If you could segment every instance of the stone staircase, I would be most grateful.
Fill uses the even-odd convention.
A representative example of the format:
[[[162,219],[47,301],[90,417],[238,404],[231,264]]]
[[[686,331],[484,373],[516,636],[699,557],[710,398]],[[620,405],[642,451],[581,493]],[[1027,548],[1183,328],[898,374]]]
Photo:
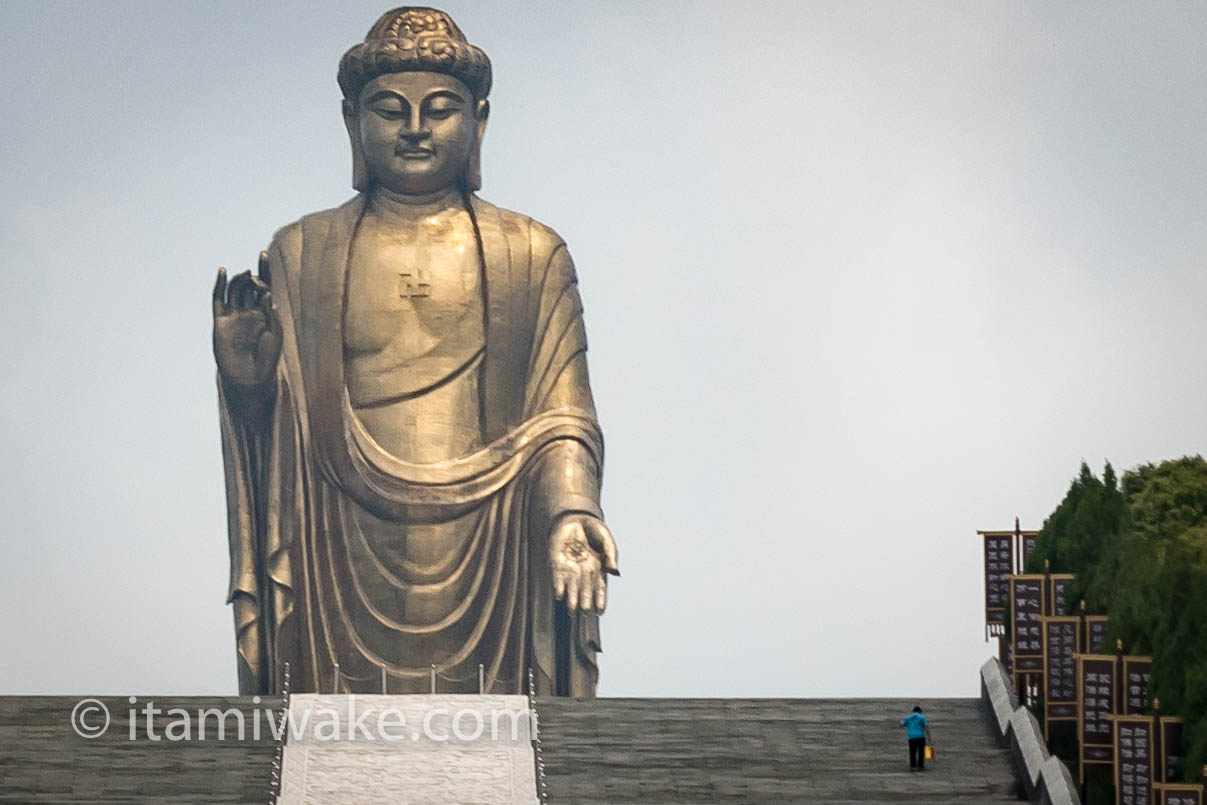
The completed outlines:
[[[1016,783],[1008,752],[996,744],[986,707],[977,699],[912,700],[670,699],[602,699],[586,703],[542,698],[536,701],[550,805],[622,803],[701,805],[708,803],[811,803],[818,805],[913,802],[930,804],[1016,802]],[[904,730],[898,724],[916,703],[921,705],[931,724],[938,755],[924,774],[909,773]]]
[[[1007,751],[996,744],[984,706],[977,700],[746,700],[606,699],[584,702],[542,698],[537,702],[550,805],[588,804],[703,805],[710,803],[927,803],[931,804],[1014,802],[1015,781]],[[0,803],[35,805],[46,803],[153,803],[157,805],[227,803],[266,805],[275,743],[264,718],[259,738],[250,734],[255,711],[275,706],[276,698],[255,705],[250,698],[159,697],[158,706],[239,711],[248,725],[243,739],[214,740],[214,720],[205,741],[150,741],[139,715],[135,741],[129,741],[128,699],[102,697],[112,716],[106,735],[89,741],[72,731],[69,719],[78,697],[0,697]],[[939,757],[925,774],[909,774],[900,720],[915,703],[922,705],[932,725]],[[164,713],[155,718],[155,733],[162,736],[170,718]]]
[[[238,740],[233,729],[216,741],[216,720],[208,721],[209,740],[167,741],[163,734],[169,720],[163,713],[153,719],[153,731],[161,740],[148,740],[142,713],[136,715],[136,741],[130,741],[129,698],[97,697],[110,713],[110,725],[102,736],[87,740],[73,731],[70,721],[73,709],[82,697],[52,696],[0,697],[0,802],[33,805],[48,803],[153,803],[157,805],[248,804],[264,805],[269,799],[270,770],[276,745],[264,717],[259,740],[251,734],[256,710],[272,707],[280,698],[269,698],[256,705],[250,697],[154,697],[156,705],[187,708],[194,722],[198,709],[236,710],[244,717],[246,727],[244,740]],[[84,718],[91,726],[103,723],[94,711]],[[153,697],[140,697],[136,710]],[[234,727],[234,715],[226,723]]]

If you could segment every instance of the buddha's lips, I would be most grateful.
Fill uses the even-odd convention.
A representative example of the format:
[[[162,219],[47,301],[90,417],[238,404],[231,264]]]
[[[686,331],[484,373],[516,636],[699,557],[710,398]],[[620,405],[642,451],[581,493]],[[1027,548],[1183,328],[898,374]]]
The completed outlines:
[[[423,160],[432,158],[435,154],[434,150],[423,148],[406,148],[400,147],[395,150],[396,155],[404,159],[415,160]]]

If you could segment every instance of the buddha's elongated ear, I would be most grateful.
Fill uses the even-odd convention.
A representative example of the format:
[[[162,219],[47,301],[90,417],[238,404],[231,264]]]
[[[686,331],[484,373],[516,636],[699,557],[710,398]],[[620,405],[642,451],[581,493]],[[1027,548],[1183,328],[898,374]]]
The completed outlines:
[[[368,189],[369,181],[368,173],[361,147],[358,128],[357,111],[354,102],[345,99],[342,103],[343,118],[350,140],[353,173],[352,178],[352,186],[358,191],[364,192]]]
[[[466,167],[464,179],[466,189],[472,192],[481,189],[482,182],[481,173],[481,148],[484,137],[489,111],[489,102],[483,99],[476,102],[475,107],[476,129],[475,144],[472,150]]]

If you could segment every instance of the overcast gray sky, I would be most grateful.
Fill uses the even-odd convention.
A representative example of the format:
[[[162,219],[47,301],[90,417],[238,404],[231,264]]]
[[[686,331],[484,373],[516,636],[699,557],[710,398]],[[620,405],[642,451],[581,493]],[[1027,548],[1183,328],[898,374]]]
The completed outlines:
[[[1207,58],[1207,5],[1200,3],[884,3],[446,3],[496,70],[482,196],[556,227],[576,257],[585,301],[594,391],[609,447],[603,501],[624,568],[603,622],[602,695],[974,695],[984,645],[978,528],[1038,527],[1083,460],[1129,465],[1207,450]],[[216,267],[249,268],[277,226],[350,197],[348,148],[339,115],[336,63],[388,5],[348,0],[338,3],[6,3],[0,52],[0,263],[3,269],[0,527],[0,693],[232,693],[236,688],[231,612],[224,605],[228,556],[208,298]]]

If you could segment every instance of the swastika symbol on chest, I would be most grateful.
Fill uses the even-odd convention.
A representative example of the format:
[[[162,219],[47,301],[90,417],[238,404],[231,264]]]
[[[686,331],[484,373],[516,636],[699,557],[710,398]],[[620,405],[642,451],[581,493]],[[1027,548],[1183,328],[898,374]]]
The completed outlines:
[[[399,297],[409,299],[430,297],[431,286],[427,272],[416,270],[405,272],[399,272]]]

